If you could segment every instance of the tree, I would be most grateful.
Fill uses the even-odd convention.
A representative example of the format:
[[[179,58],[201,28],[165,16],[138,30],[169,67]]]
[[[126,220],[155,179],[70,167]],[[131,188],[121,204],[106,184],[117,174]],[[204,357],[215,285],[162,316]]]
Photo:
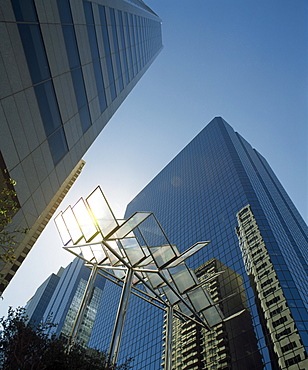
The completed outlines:
[[[9,227],[13,217],[20,207],[18,200],[17,195],[14,189],[16,182],[9,177],[2,180],[0,191],[0,258],[6,262],[14,262],[15,258],[14,253],[14,246],[17,244],[16,239],[17,235],[27,233],[29,229],[15,229]]]
[[[86,349],[76,345],[67,353],[65,343],[60,339],[54,336],[51,337],[46,334],[46,330],[57,325],[48,321],[32,328],[24,309],[20,307],[15,310],[9,307],[8,318],[2,317],[0,320],[0,350],[2,354],[2,369],[5,370],[101,370],[127,370],[131,368],[130,364],[131,359],[119,366],[113,366],[108,363],[106,354],[98,351]]]

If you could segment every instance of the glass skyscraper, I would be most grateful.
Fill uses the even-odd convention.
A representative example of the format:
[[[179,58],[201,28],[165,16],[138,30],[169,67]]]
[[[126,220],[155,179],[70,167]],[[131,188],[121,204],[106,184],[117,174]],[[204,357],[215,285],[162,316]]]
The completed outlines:
[[[211,240],[210,244],[186,261],[190,267],[205,273],[223,271],[216,283],[208,288],[214,300],[220,303],[221,310],[227,316],[244,308],[243,314],[203,335],[197,362],[174,363],[177,369],[225,369],[308,369],[307,350],[308,346],[307,281],[308,237],[307,226],[265,159],[238,133],[220,117],[215,117],[131,202],[127,208],[125,218],[137,211],[149,211],[154,213],[162,225],[171,242],[176,244],[181,252],[200,240]],[[163,313],[132,295],[127,316],[120,353],[121,358],[134,357],[134,369],[157,370],[163,361]],[[119,296],[118,289],[107,282],[89,344],[107,349]],[[187,358],[187,345],[184,354],[178,353],[174,338],[174,352],[179,360]],[[227,292],[234,294],[229,299]]]
[[[95,0],[91,1],[75,0],[2,0],[0,4],[0,40],[1,44],[0,85],[0,109],[1,129],[0,152],[0,171],[16,181],[17,200],[20,208],[13,218],[14,227],[31,229],[27,236],[20,236],[19,244],[15,249],[16,263],[5,263],[0,259],[0,270],[6,283],[0,285],[1,292],[13,276],[71,185],[70,179],[80,172],[84,162],[79,161],[162,49],[161,19],[140,0]]]
[[[58,326],[49,329],[49,334],[55,334],[65,339],[70,337],[74,323],[87,283],[91,270],[84,265],[83,259],[75,258],[65,269],[61,268],[57,275],[53,274],[39,287],[34,295],[27,304],[26,308],[26,312],[32,325],[36,325],[43,321],[50,320]],[[90,297],[78,333],[76,340],[79,344],[87,347],[101,298],[105,283],[105,278],[99,275],[96,279],[93,287],[90,293]]]

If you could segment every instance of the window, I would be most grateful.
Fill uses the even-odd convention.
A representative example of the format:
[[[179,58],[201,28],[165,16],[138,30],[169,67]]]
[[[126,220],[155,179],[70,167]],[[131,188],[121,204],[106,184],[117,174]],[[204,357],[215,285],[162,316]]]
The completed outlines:
[[[83,132],[86,132],[87,130],[91,125],[91,120],[88,106],[86,104],[79,112],[80,118]]]
[[[292,342],[288,344],[282,347],[281,346],[282,353],[284,353],[291,350],[292,349],[297,347],[297,346],[296,342]]]
[[[79,69],[76,69],[71,72],[74,88],[75,93],[77,102],[78,109],[80,109],[86,105],[87,104],[87,100],[85,91],[85,87],[82,73],[81,68],[77,68]]]
[[[270,317],[273,317],[278,314],[282,312],[283,308],[281,305],[280,307],[279,307],[271,312],[270,313]]]
[[[45,50],[43,43],[40,29],[38,24],[18,24],[18,27],[24,50],[29,70],[33,84],[38,83],[50,78],[50,72]]]
[[[57,129],[62,125],[61,119],[54,89],[53,84],[51,80],[45,82],[34,87],[35,92],[40,111],[41,115],[44,125],[46,136],[48,137]]]
[[[72,69],[76,68],[80,65],[80,61],[78,49],[76,39],[74,27],[73,25],[63,25],[62,28],[63,35],[64,37],[67,54],[70,69]]]
[[[62,159],[67,152],[68,148],[64,131],[63,127],[61,125],[61,128],[60,128],[48,138],[48,141],[52,157],[55,165]]]
[[[280,299],[280,297],[278,296],[276,297],[275,297],[269,301],[267,303],[266,301],[266,306],[268,307],[274,304],[275,303],[277,303]]]
[[[285,361],[286,366],[288,367],[301,361],[301,359],[300,355],[298,355],[294,357],[286,360]]]
[[[291,333],[291,329],[289,328],[284,329],[282,332],[281,332],[275,335],[276,339],[278,340],[282,337],[287,335]]]
[[[67,24],[71,24],[73,23],[72,18],[71,11],[69,3],[69,0],[58,0],[57,3],[61,21],[61,23]]]
[[[264,263],[257,268],[256,267],[256,272],[260,271],[261,270],[268,265],[267,264],[266,262]]]
[[[273,279],[269,279],[267,280],[261,284],[261,288],[262,288],[268,285],[273,282]]]
[[[282,317],[278,319],[279,320],[273,322],[272,324],[274,328],[278,326],[287,321],[287,317],[285,316]]]
[[[37,18],[36,11],[34,5],[33,0],[11,0],[12,5],[14,12],[16,20],[16,21],[25,22],[37,22]]]

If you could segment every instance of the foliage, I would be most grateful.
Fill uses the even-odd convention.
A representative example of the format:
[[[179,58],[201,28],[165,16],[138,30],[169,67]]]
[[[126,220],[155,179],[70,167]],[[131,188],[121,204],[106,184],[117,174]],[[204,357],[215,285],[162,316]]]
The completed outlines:
[[[92,350],[90,352],[79,346],[74,346],[67,354],[65,343],[60,339],[53,336],[51,337],[46,334],[46,330],[56,325],[48,321],[33,328],[29,322],[24,308],[19,307],[15,310],[9,307],[8,318],[2,317],[0,320],[0,350],[3,356],[2,363],[2,369],[7,370],[91,370],[127,370],[131,368],[129,359],[122,365],[114,367],[107,364],[107,360],[106,354]]]
[[[19,205],[17,199],[17,195],[14,189],[16,182],[10,178],[8,178],[2,182],[0,190],[0,258],[5,262],[14,262],[15,258],[14,253],[14,246],[17,244],[16,239],[17,235],[27,233],[29,229],[13,229],[8,227],[11,222],[12,222],[12,218],[19,208]]]

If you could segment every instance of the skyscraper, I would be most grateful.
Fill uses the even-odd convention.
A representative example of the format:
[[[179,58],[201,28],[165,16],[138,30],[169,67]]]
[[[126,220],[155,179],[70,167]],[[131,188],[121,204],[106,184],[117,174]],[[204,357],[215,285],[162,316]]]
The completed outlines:
[[[136,211],[150,211],[154,213],[162,225],[171,242],[176,244],[181,252],[198,240],[211,240],[210,244],[187,261],[189,266],[196,269],[214,259],[220,261],[218,270],[225,271],[221,276],[233,281],[228,282],[239,294],[220,304],[226,317],[233,303],[240,308],[247,304],[247,309],[236,320],[237,326],[229,321],[227,333],[231,368],[259,368],[260,362],[265,369],[307,369],[308,323],[307,304],[307,240],[307,226],[265,159],[239,134],[221,118],[217,116],[127,205],[126,218]],[[157,310],[132,297],[122,342],[121,355],[134,357],[135,369],[160,369],[162,350],[161,345],[163,316]],[[111,312],[117,304],[116,292],[106,284],[103,300],[108,299],[108,321],[113,319]],[[92,343],[98,342],[99,332],[105,331],[101,322],[105,311],[102,306],[91,339]],[[224,368],[223,362],[213,363],[210,368]],[[250,356],[255,350],[256,344],[260,355]],[[218,358],[222,354],[212,352],[212,356]],[[247,323],[253,323],[253,332]],[[109,340],[106,328],[105,341]],[[219,302],[219,288],[216,293]]]
[[[66,339],[70,336],[73,326],[86,286],[90,273],[90,269],[84,266],[84,261],[76,257],[65,269],[61,268],[57,274],[53,274],[39,287],[34,295],[27,304],[26,312],[30,320],[34,325],[49,319],[58,326],[50,329],[48,333],[54,333]],[[84,316],[79,329],[76,341],[83,346],[87,346],[95,319],[105,283],[105,278],[98,275],[91,292],[89,302],[86,308]]]
[[[162,48],[161,29],[161,22],[157,15],[140,0],[99,0],[93,1],[73,0],[5,0],[0,3],[1,21],[0,25],[1,51],[0,95],[1,139],[0,156],[1,170],[17,181],[16,191],[20,208],[14,217],[13,223],[15,227],[29,229],[39,234],[44,226],[43,222],[35,225],[44,212],[45,225],[50,217],[45,215],[54,212],[57,201],[65,192],[59,190],[68,180],[79,173],[84,163],[79,161],[132,89],[153,61]],[[18,241],[23,245],[15,252],[18,262],[14,264],[1,262],[0,270],[8,283],[33,245],[27,240],[22,240],[22,235]],[[6,288],[3,283],[0,290]]]

